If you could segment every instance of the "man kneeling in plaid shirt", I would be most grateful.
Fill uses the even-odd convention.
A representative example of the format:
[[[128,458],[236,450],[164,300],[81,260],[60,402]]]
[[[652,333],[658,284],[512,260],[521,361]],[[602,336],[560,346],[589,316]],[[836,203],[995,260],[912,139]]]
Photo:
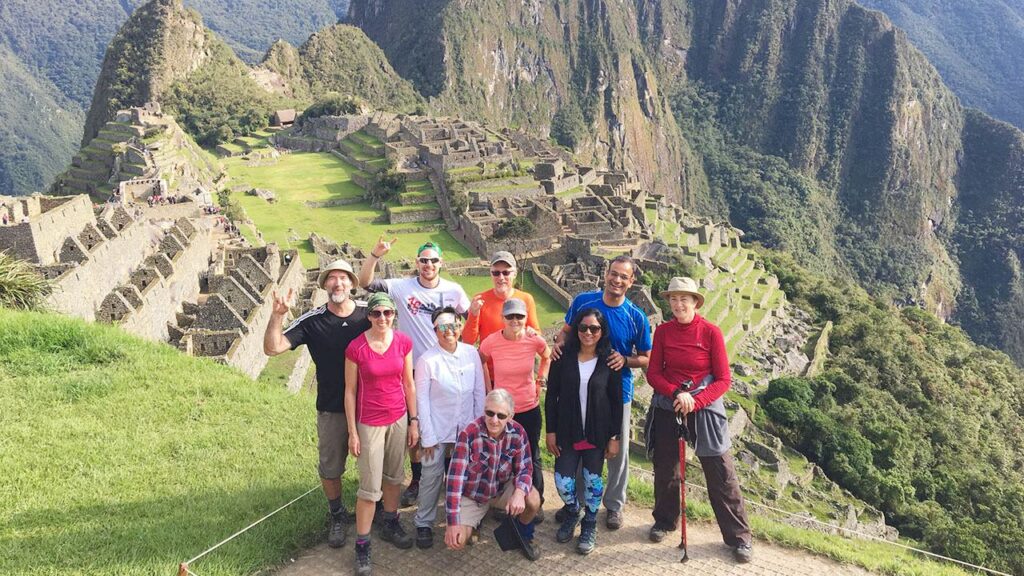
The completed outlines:
[[[531,560],[539,558],[539,549],[533,545],[534,526],[532,522],[540,508],[540,496],[532,484],[532,462],[527,435],[522,426],[510,418],[514,415],[514,400],[505,389],[494,389],[486,396],[483,416],[468,424],[458,435],[448,473],[446,496],[447,527],[445,537],[446,546],[454,550],[461,550],[490,507],[504,508],[511,517],[516,518],[515,525],[522,537],[524,555]]]

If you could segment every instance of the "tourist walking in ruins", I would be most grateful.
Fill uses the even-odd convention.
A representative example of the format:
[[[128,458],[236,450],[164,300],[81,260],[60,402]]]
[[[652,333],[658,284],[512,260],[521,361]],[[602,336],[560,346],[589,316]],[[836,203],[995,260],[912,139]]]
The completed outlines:
[[[419,440],[416,396],[413,379],[412,342],[408,336],[392,328],[396,310],[395,304],[387,294],[375,293],[369,299],[367,305],[371,328],[348,344],[345,355],[345,377],[349,385],[346,389],[345,402],[346,412],[352,416],[348,422],[349,451],[356,456],[359,470],[359,486],[356,505],[356,574],[367,575],[371,573],[369,533],[375,513],[376,501],[383,501],[383,520],[379,533],[380,538],[404,549],[413,546],[413,541],[399,522],[398,508],[401,486],[405,476],[404,463],[406,448],[414,446]]]
[[[619,453],[622,415],[622,371],[612,370],[607,361],[612,351],[606,319],[597,308],[587,308],[578,313],[571,324],[573,331],[566,335],[561,357],[551,365],[545,404],[546,426],[546,445],[555,458],[555,486],[566,508],[556,539],[562,543],[572,540],[576,526],[583,522],[576,549],[578,553],[587,555],[596,547],[597,514],[604,491],[603,472],[605,458],[614,458]],[[578,476],[582,476],[584,500],[582,504],[577,496]]]
[[[625,296],[635,280],[635,265],[629,256],[621,255],[610,261],[604,279],[604,289],[579,294],[574,298],[565,317],[565,325],[555,338],[556,343],[554,358],[559,358],[561,341],[573,330],[571,322],[580,311],[587,308],[597,308],[604,316],[607,323],[612,350],[606,364],[614,370],[623,370],[622,380],[623,398],[620,450],[617,455],[608,459],[607,483],[603,500],[607,512],[606,527],[612,530],[620,528],[622,524],[629,470],[630,417],[633,394],[633,377],[631,368],[646,368],[651,347],[651,329],[646,313]],[[564,507],[556,517],[559,522],[563,521],[566,511]]]
[[[533,484],[543,502],[544,488],[539,441],[542,427],[542,416],[539,401],[541,388],[546,383],[551,359],[550,349],[541,335],[528,333],[526,329],[527,305],[521,300],[513,298],[505,301],[502,307],[503,329],[490,335],[481,342],[479,350],[481,360],[492,369],[483,371],[487,389],[505,389],[513,396],[517,410],[513,417],[525,430],[529,440],[530,453],[533,461]],[[543,512],[539,511],[538,522],[543,521]],[[538,356],[540,360],[535,373]]]
[[[345,543],[347,525],[351,520],[342,503],[342,487],[341,478],[345,471],[348,452],[348,422],[344,401],[346,386],[344,367],[344,354],[349,343],[369,328],[366,307],[357,305],[350,295],[357,280],[351,265],[346,260],[337,260],[323,269],[318,278],[318,285],[328,293],[328,302],[296,318],[286,330],[282,330],[283,320],[288,313],[293,294],[290,289],[286,296],[273,293],[273,308],[264,336],[264,352],[270,357],[306,344],[316,369],[317,391],[316,401],[319,472],[324,493],[328,501],[330,525],[327,544],[336,549]]]
[[[504,302],[511,298],[516,298],[525,302],[527,310],[526,325],[539,332],[540,328],[535,302],[531,294],[514,288],[514,283],[518,273],[516,260],[510,252],[498,251],[490,258],[490,272],[493,288],[479,293],[472,298],[462,337],[464,342],[475,345],[494,333],[505,328],[501,312]]]
[[[449,470],[446,492],[447,526],[444,540],[449,549],[460,550],[469,542],[473,531],[478,527],[489,508],[504,508],[521,538],[523,555],[532,561],[539,558],[540,550],[533,542],[535,517],[541,506],[540,495],[532,483],[533,472],[526,432],[520,424],[511,418],[516,408],[514,398],[506,389],[494,389],[486,395],[484,415],[471,422],[458,434]]]
[[[752,557],[752,535],[732,458],[728,451],[731,445],[726,414],[722,398],[730,386],[731,377],[724,339],[720,329],[696,313],[705,301],[695,280],[685,277],[674,277],[661,295],[667,299],[673,318],[656,328],[647,378],[654,390],[647,433],[653,452],[655,495],[653,515],[655,522],[648,535],[653,542],[660,542],[668,532],[675,530],[680,514],[680,482],[677,416],[685,419],[687,439],[694,446],[705,475],[709,499],[725,543],[732,548],[735,560],[748,563]]]
[[[459,431],[484,413],[485,385],[481,361],[476,349],[471,345],[461,342],[462,320],[451,306],[435,310],[432,316],[437,342],[435,346],[424,353],[415,364],[415,379],[420,429],[420,450],[422,468],[417,511],[415,516],[416,544],[421,550],[432,547],[437,504],[447,467],[446,462],[453,448]]]
[[[461,286],[454,282],[439,277],[443,262],[443,254],[440,246],[432,242],[424,243],[416,252],[416,277],[374,280],[376,263],[389,253],[396,240],[386,241],[382,235],[359,270],[359,285],[371,292],[384,292],[390,295],[398,305],[398,324],[401,330],[412,338],[414,364],[424,352],[435,345],[436,339],[430,318],[434,311],[450,305],[460,314],[465,314],[469,308],[469,299]],[[417,451],[414,447],[410,452],[412,479],[402,498],[402,506],[409,506],[417,500],[422,470]]]

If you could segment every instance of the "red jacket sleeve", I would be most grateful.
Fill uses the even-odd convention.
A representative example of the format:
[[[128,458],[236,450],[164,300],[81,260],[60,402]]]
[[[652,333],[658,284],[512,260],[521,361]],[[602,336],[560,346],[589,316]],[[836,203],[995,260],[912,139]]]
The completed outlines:
[[[666,397],[671,398],[678,385],[671,382],[665,375],[663,370],[665,338],[666,324],[662,324],[656,328],[653,339],[653,344],[648,366],[647,375],[647,380],[656,392]]]
[[[712,324],[708,324],[703,335],[704,340],[710,351],[711,361],[711,373],[715,379],[704,391],[696,395],[694,410],[702,409],[724,395],[731,386],[731,376],[728,358],[723,336],[720,329]]]

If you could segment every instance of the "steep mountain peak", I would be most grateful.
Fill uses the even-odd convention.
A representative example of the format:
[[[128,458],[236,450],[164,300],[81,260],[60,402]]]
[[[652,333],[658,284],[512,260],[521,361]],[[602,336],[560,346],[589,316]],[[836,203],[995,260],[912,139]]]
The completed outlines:
[[[185,9],[180,0],[153,0],[135,10],[110,43],[105,56],[86,122],[83,138],[83,146],[93,139],[105,123],[112,120],[117,110],[159,99],[174,82],[183,79],[202,64],[212,38],[203,26],[201,18],[196,12]]]

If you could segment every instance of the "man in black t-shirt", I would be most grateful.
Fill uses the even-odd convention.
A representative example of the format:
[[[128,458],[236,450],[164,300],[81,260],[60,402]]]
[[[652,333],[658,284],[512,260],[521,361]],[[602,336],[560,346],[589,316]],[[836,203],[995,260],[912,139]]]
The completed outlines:
[[[348,450],[348,429],[344,407],[345,380],[344,373],[345,351],[349,343],[370,327],[365,306],[358,306],[351,296],[357,280],[351,265],[343,260],[337,260],[322,270],[318,279],[319,286],[328,292],[328,303],[309,311],[296,319],[284,331],[283,320],[289,309],[288,303],[293,297],[291,289],[286,297],[279,297],[275,291],[273,310],[264,337],[264,351],[270,357],[306,344],[316,368],[317,386],[317,423],[319,458],[319,472],[330,512],[329,546],[336,548],[344,545],[349,516],[341,501],[341,477],[344,473]]]

